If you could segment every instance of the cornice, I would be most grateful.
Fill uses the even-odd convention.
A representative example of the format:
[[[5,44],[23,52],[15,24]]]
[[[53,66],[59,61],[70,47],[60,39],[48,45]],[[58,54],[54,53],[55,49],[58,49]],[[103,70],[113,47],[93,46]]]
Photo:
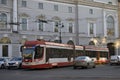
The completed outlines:
[[[118,5],[114,5],[108,4],[97,2],[85,0],[46,0],[49,1],[57,2],[64,3],[77,5],[81,5],[95,7],[107,9],[116,10],[118,9]]]
[[[75,4],[75,0],[47,0],[45,1],[50,1],[63,3],[74,4]]]

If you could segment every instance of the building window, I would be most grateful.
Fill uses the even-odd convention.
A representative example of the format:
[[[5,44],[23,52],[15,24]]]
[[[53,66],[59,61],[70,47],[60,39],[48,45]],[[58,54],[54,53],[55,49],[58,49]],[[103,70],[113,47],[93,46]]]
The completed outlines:
[[[7,27],[6,22],[7,24],[7,15],[4,13],[2,13],[1,16],[1,20],[4,24],[3,27],[6,28]]]
[[[110,36],[114,36],[115,34],[114,24],[114,20],[112,16],[109,16],[107,19],[107,35]]]
[[[72,7],[68,7],[68,12],[71,13],[72,13]]]
[[[54,5],[54,11],[58,11],[58,5]]]
[[[108,2],[108,4],[112,4],[112,2]]]
[[[27,1],[22,0],[22,7],[27,7]]]
[[[21,24],[22,30],[26,31],[27,29],[27,18],[22,18],[22,26]]]
[[[0,21],[8,22],[7,21],[7,15],[5,13],[1,13],[0,17]]]
[[[38,7],[39,9],[43,9],[43,3],[38,3]]]
[[[2,57],[8,57],[8,45],[3,45],[2,47],[2,51],[3,53],[2,52]]]
[[[69,33],[73,33],[73,24],[71,23],[69,23]]]
[[[6,22],[7,24],[7,15],[5,13],[1,13],[0,16],[0,29],[6,29],[7,27]]]
[[[1,4],[7,5],[5,4],[7,4],[7,0],[1,0]]]
[[[43,25],[44,23],[39,21],[38,19],[39,23],[38,21],[38,29],[39,31],[43,31]]]
[[[93,14],[93,9],[89,9],[89,14]]]
[[[58,30],[59,22],[57,21],[53,22],[55,23],[54,27],[55,25],[54,32],[58,32]]]
[[[91,36],[95,36],[95,28],[94,23],[89,23],[89,35]]]

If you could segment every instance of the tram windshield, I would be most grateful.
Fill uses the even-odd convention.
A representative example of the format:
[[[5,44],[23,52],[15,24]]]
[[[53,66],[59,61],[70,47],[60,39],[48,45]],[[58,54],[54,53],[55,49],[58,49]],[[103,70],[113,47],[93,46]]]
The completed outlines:
[[[34,54],[34,48],[25,48],[22,53],[23,57],[23,59],[32,59]]]

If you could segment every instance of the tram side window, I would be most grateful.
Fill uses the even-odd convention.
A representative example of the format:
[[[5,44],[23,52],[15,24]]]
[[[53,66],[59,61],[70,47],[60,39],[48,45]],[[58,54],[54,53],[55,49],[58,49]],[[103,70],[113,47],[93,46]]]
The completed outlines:
[[[43,47],[41,47],[37,46],[35,49],[35,59],[40,58],[44,57],[43,56]]]
[[[101,52],[100,56],[103,57],[108,57],[108,53],[106,52]]]
[[[82,51],[78,50],[76,50],[75,56],[80,56],[84,55]]]
[[[57,52],[56,51],[55,49],[51,48],[47,48],[46,51],[46,59],[48,60],[49,58],[53,58],[57,55],[53,53]]]
[[[97,53],[94,51],[86,51],[86,54],[84,55],[91,57],[97,57]]]
[[[73,52],[72,51],[67,49],[63,49],[51,48],[47,48],[46,52],[46,56],[47,60],[49,56],[49,58],[62,58],[71,57]]]
[[[58,49],[55,48],[53,49],[52,50],[51,58],[59,58],[61,51]]]

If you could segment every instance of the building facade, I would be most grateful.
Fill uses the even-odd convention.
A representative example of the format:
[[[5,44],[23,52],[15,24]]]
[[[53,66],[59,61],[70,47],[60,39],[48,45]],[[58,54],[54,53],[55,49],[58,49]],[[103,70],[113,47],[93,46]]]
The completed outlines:
[[[107,43],[114,43],[115,39],[119,37],[118,22],[118,0],[0,0],[0,57],[9,56],[7,57],[17,56],[21,56],[20,47],[27,40],[32,40],[43,39],[47,41],[52,41],[64,43],[68,43],[71,41],[76,45],[89,45],[93,44],[98,46],[103,44],[103,45]],[[106,37],[107,41],[104,40]]]

